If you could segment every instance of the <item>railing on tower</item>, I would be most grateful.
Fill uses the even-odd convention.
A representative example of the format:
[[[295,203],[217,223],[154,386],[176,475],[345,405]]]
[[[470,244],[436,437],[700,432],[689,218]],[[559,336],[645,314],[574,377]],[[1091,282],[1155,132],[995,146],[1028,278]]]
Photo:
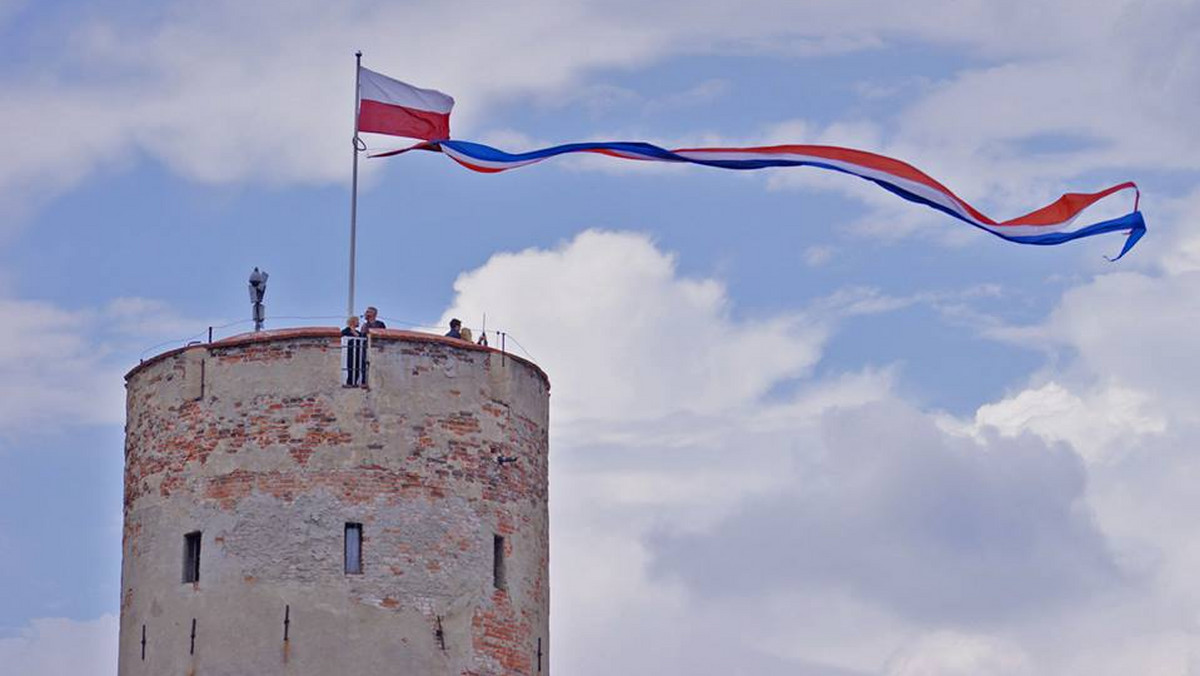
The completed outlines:
[[[212,344],[228,338],[244,334],[253,329],[253,320],[239,320],[211,326],[189,337],[167,340],[143,349],[137,356],[139,363],[160,353],[177,348]],[[341,336],[340,375],[342,384],[348,387],[368,387],[368,381],[370,343],[367,337]],[[511,333],[494,329],[480,330],[481,338],[477,344],[488,346],[504,355],[510,354],[510,342],[529,360],[534,361],[534,357],[516,339]],[[272,329],[294,328],[318,328],[314,324],[305,322],[334,320],[340,316],[325,315],[321,316],[284,316],[272,318]],[[388,317],[383,317],[390,327],[412,332],[440,335],[446,328]],[[325,328],[332,328],[332,324],[325,324]]]
[[[342,360],[342,383],[348,387],[362,387],[367,385],[368,361],[368,338],[343,336],[341,340]]]

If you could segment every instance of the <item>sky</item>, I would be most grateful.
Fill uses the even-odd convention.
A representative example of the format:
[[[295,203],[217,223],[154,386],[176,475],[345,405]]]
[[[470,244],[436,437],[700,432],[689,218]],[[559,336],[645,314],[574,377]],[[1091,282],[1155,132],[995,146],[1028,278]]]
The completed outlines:
[[[1200,473],[1200,230],[1200,5],[1190,2],[928,0],[552,2],[48,2],[0,0],[0,663],[11,674],[115,673],[120,560],[123,374],[141,359],[214,331],[219,338],[249,329],[246,278],[255,265],[269,272],[267,327],[340,324],[345,306],[355,49],[371,69],[455,96],[454,136],[515,150],[581,140],[643,140],[669,146],[824,142],[887,154],[913,163],[995,218],[1013,218],[1069,192],[1137,180],[1149,235],[1119,263],[1120,234],[1044,248],[1012,245],[851,177],[802,168],[744,172],[568,157],[500,175],[477,175],[432,152],[362,161],[357,295],[394,327],[439,327],[454,315],[474,329],[505,330],[551,377],[552,670],[573,676],[632,674],[884,676],[1200,674],[1200,542],[1196,536]]]

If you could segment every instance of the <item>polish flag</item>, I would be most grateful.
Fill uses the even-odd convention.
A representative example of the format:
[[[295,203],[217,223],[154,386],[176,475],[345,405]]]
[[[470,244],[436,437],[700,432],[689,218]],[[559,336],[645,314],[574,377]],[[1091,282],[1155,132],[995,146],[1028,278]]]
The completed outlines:
[[[358,126],[359,131],[414,138],[430,141],[450,139],[449,118],[454,102],[454,98],[435,90],[418,88],[367,69],[360,68],[360,95]]]

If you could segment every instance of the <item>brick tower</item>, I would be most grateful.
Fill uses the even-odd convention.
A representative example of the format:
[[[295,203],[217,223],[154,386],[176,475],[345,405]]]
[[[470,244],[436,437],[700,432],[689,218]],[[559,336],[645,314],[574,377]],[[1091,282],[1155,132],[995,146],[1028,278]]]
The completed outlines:
[[[347,387],[340,339],[335,329],[312,328],[260,332],[168,352],[140,364],[127,375],[124,524],[119,675],[128,676],[195,675],[530,675],[549,674],[548,379],[532,362],[458,340],[402,331],[373,331],[365,387]]]

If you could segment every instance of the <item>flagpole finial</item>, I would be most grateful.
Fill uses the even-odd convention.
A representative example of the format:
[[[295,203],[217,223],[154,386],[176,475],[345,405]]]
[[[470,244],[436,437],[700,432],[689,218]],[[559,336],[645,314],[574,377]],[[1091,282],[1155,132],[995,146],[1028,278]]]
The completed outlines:
[[[361,50],[357,50],[355,54],[356,58],[361,59],[362,55],[363,54]]]

